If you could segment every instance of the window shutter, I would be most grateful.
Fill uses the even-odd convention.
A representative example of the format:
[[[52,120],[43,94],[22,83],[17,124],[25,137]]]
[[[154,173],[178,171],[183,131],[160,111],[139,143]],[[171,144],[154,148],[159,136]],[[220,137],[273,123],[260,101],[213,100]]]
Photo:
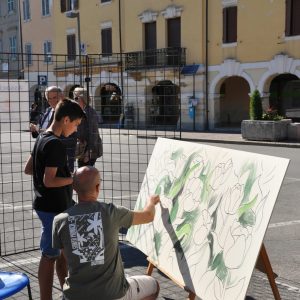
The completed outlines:
[[[292,8],[292,0],[286,0],[286,11],[285,28],[285,34],[286,36],[290,36],[291,34],[291,24]]]
[[[112,29],[110,28],[104,28],[106,29],[102,29],[101,34],[102,52],[103,55],[106,56],[111,55],[112,53]]]
[[[61,12],[62,13],[66,12],[66,0],[60,0]]]
[[[150,23],[146,23],[144,24],[145,30],[145,50],[154,49],[158,48],[157,47],[156,32],[156,22],[152,22]]]
[[[26,5],[24,0],[23,3],[23,20],[26,20]]]
[[[67,35],[67,48],[68,60],[73,60],[75,59],[76,51],[76,47],[75,34],[69,34],[71,35]]]
[[[232,6],[234,7],[228,7],[223,9],[223,43],[233,43],[237,41],[237,6]]]
[[[78,10],[79,8],[79,0],[73,0],[73,4],[74,10]]]
[[[167,20],[167,31],[168,47],[181,47],[181,18],[179,17],[175,18],[172,18]]]
[[[223,10],[223,43],[226,43],[227,41],[227,11],[225,7]]]
[[[236,42],[237,40],[237,6],[235,6],[230,8],[230,25],[229,29],[230,33],[230,41],[228,42]]]
[[[291,21],[292,29],[292,35],[300,35],[300,1],[298,0],[297,1],[293,1],[292,6],[292,23]]]

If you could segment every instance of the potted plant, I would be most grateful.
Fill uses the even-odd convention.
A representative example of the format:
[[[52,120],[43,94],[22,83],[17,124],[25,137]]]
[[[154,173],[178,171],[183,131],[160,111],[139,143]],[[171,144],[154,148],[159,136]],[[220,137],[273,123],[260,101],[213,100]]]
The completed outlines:
[[[273,141],[278,141],[287,139],[288,135],[288,125],[292,121],[289,119],[284,119],[284,117],[278,114],[277,110],[271,107],[269,108],[263,113],[261,97],[259,91],[255,90],[252,94],[250,98],[250,105],[249,109],[250,115],[250,120],[243,120],[241,126],[241,132],[244,139],[250,140]]]

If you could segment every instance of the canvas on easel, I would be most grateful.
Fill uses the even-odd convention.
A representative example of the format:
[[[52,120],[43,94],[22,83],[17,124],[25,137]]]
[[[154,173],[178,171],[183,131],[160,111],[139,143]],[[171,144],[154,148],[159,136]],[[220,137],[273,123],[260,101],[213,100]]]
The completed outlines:
[[[153,223],[130,227],[127,236],[128,240],[147,255],[156,266],[168,274],[177,282],[204,300],[225,299],[244,299],[247,289],[271,215],[281,185],[289,162],[287,159],[187,142],[159,138],[154,149],[140,190],[135,209],[141,209],[145,206],[148,196],[152,194],[160,194],[161,202],[156,208],[156,215]]]

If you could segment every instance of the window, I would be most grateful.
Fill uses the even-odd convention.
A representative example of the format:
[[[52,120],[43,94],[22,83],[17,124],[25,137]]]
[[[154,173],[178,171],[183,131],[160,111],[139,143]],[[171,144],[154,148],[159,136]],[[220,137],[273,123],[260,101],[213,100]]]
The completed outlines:
[[[69,34],[71,35],[67,35],[67,57],[68,61],[70,61],[75,60],[76,54],[76,38],[75,34]]]
[[[79,8],[79,0],[61,0],[60,3],[61,12],[63,13],[67,11],[74,10],[78,10]]]
[[[175,18],[167,19],[168,41],[168,47],[181,47],[181,21],[179,16],[178,18]]]
[[[46,63],[52,62],[52,42],[50,41],[45,41],[43,46],[44,50],[44,62],[48,62]]]
[[[23,0],[23,17],[24,21],[27,21],[31,19],[30,8],[30,4],[29,0]]]
[[[0,61],[3,57],[2,58],[3,55],[3,42],[1,38],[0,41]]]
[[[155,65],[156,59],[156,51],[155,51],[157,47],[156,30],[156,22],[151,22],[147,23],[144,23],[145,43],[145,50],[146,54],[145,61],[146,65]]]
[[[102,29],[101,30],[101,36],[102,52],[103,56],[110,56],[112,53],[112,29],[110,28],[104,28]]]
[[[286,3],[286,22],[285,35],[288,36],[300,35],[300,20],[299,16],[300,12],[300,1],[298,0],[287,0]]]
[[[50,14],[50,7],[49,0],[42,0],[42,16],[49,16]]]
[[[15,9],[15,5],[14,0],[9,0],[7,1],[8,9],[8,13],[12,13]]]
[[[16,52],[17,54],[17,40],[16,36],[12,36],[10,37],[9,38],[9,43],[11,59],[14,59],[14,61],[17,57]]]
[[[26,66],[28,66],[32,65],[32,44],[28,43],[29,44],[25,44],[25,54]]]
[[[235,43],[237,40],[237,6],[233,6],[231,7],[227,7],[223,9],[223,43]]]
[[[168,31],[167,38],[167,47],[168,45],[167,54],[167,59],[168,65],[178,65],[180,62],[179,49],[181,46],[181,19],[182,18],[178,17],[177,18],[173,18],[167,19],[167,33]]]

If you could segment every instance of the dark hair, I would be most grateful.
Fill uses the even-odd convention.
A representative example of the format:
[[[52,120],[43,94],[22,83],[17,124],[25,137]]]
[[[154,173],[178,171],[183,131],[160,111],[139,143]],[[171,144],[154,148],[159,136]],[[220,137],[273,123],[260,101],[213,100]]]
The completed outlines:
[[[62,99],[64,100],[59,101],[55,109],[55,116],[54,114],[55,121],[59,121],[66,116],[69,117],[71,122],[77,119],[87,118],[86,117],[85,113],[82,109],[78,103],[70,99],[66,98]]]

